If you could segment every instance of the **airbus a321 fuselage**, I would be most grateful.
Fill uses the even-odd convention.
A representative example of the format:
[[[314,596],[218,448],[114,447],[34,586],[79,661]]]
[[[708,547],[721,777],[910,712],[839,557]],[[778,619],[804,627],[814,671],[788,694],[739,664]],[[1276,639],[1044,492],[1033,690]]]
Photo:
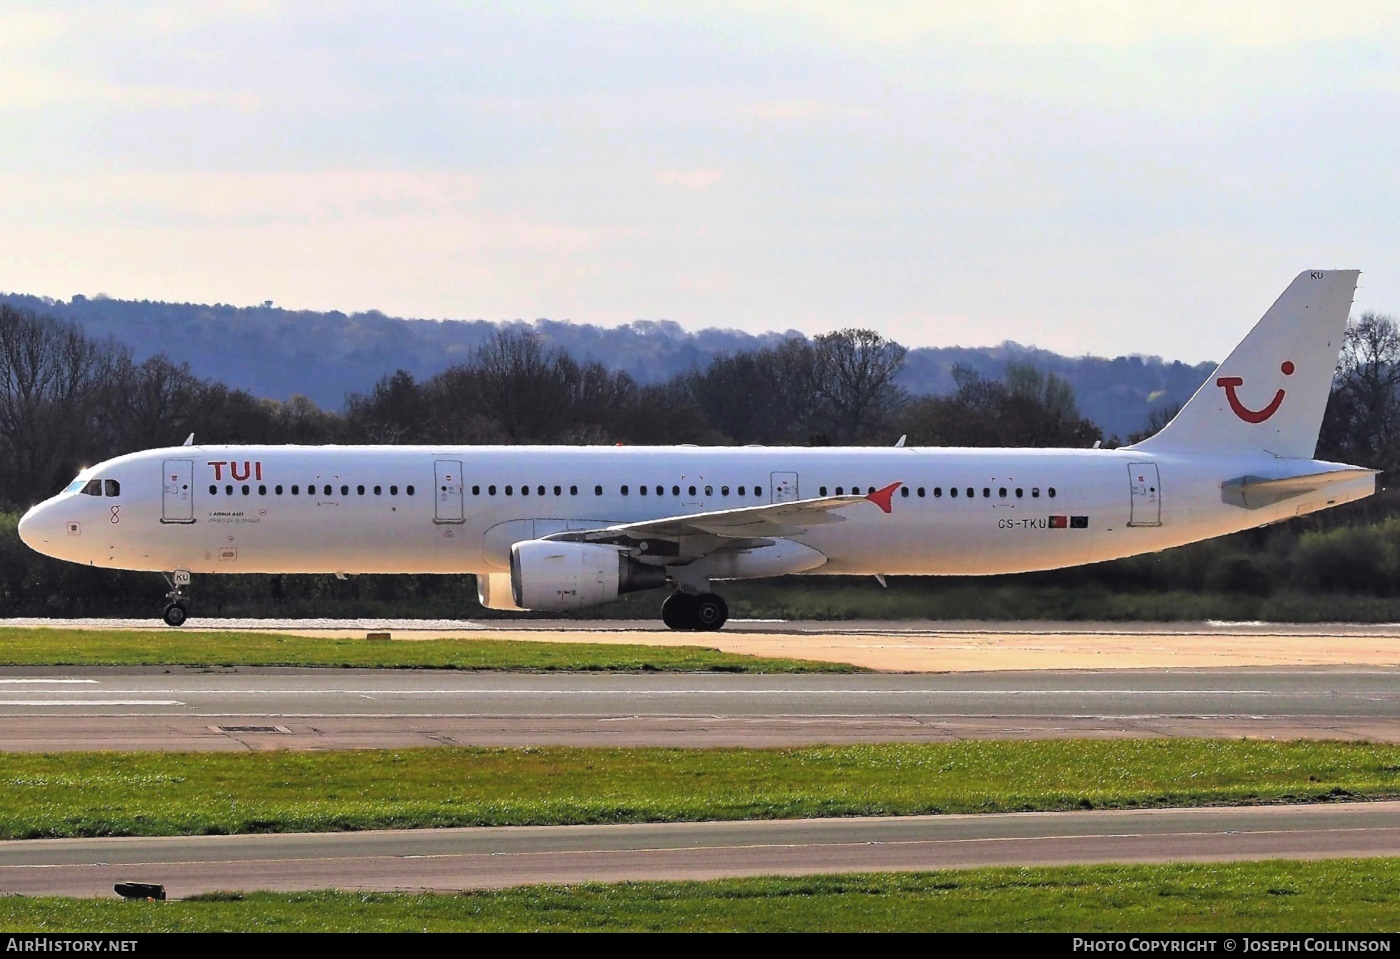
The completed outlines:
[[[182,446],[127,454],[86,469],[63,491],[29,510],[18,527],[24,543],[47,555],[92,566],[164,572],[171,580],[164,618],[174,626],[184,621],[191,573],[475,573],[483,605],[497,609],[564,611],[605,603],[630,590],[668,588],[661,616],[672,629],[718,629],[728,616],[715,582],[782,575],[995,574],[1066,567],[1155,551],[1277,521],[1365,497],[1376,488],[1373,471],[1312,459],[1358,275],[1355,271],[1309,271],[1301,274],[1168,426],[1141,444],[1116,450],[892,448]]]

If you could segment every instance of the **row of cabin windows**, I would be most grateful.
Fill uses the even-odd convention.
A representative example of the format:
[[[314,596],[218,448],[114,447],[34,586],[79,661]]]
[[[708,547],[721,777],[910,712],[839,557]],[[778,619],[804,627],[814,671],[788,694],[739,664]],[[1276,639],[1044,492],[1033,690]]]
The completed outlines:
[[[329,496],[334,494],[334,486],[325,483],[320,489],[319,495]],[[318,487],[314,484],[310,484],[305,487],[305,495],[318,495]],[[298,484],[292,484],[289,489],[290,495],[302,495],[302,487]],[[239,488],[243,496],[251,495],[254,488],[245,483]],[[343,496],[350,495],[351,486],[347,484],[339,486],[339,493]],[[223,486],[225,495],[235,495],[235,486],[231,484]],[[268,495],[267,485],[258,485],[256,489],[257,495]],[[388,494],[396,497],[399,493],[399,486],[392,485],[388,487]],[[372,487],[372,495],[383,495],[384,487],[377,485]],[[367,487],[359,484],[355,489],[357,495],[366,495]],[[279,484],[272,488],[275,495],[283,495],[284,487]],[[405,494],[411,496],[415,494],[415,486],[409,485],[404,488]],[[219,487],[215,484],[211,484],[208,491],[212,495],[218,495]]]
[[[660,485],[653,486],[640,485],[636,488],[638,495],[648,496],[654,488],[655,496],[665,496],[666,488]],[[510,485],[504,485],[500,492],[508,496],[515,495],[517,487]],[[521,485],[518,489],[520,496],[530,496],[532,491],[530,485]],[[485,486],[486,495],[496,496],[499,488],[495,485]],[[701,487],[687,486],[688,496],[699,496]],[[629,496],[633,488],[629,485],[623,485],[619,487],[620,495]],[[548,490],[547,486],[540,485],[535,488],[535,495],[545,496]],[[762,486],[753,486],[752,496],[760,497],[765,494]],[[740,496],[749,495],[747,486],[739,486],[733,491]],[[703,496],[713,496],[715,487],[708,485],[703,487]],[[555,484],[552,488],[553,496],[563,496],[563,487]],[[731,493],[731,488],[726,485],[719,487],[720,495],[728,497]],[[680,496],[683,488],[674,484],[670,489],[671,495]],[[483,486],[475,485],[471,489],[472,494],[477,496],[482,495]],[[603,496],[603,486],[597,484],[594,488],[594,496]],[[569,495],[574,496],[578,495],[578,487],[573,485],[568,488]],[[442,490],[446,491],[447,487],[443,485]]]
[[[81,490],[82,494],[116,496],[120,495],[120,485],[116,480],[89,480]],[[1005,499],[1012,495],[1019,500],[1025,496],[1025,488],[997,487],[996,498]],[[951,499],[963,495],[970,499],[978,495],[975,487],[949,487],[947,493]],[[665,495],[666,487],[641,485],[636,488],[639,495],[646,496],[653,488],[657,497]],[[319,495],[334,495],[334,486],[325,483],[320,489]],[[305,495],[318,495],[316,484],[305,486]],[[982,498],[993,498],[993,487],[982,487]],[[532,494],[530,485],[520,485],[519,492],[523,497]],[[748,486],[738,486],[734,491],[739,497],[748,495]],[[939,499],[944,495],[943,487],[932,487],[932,496]],[[699,496],[701,487],[687,486],[688,496]],[[290,486],[290,495],[301,495],[302,489],[298,483]],[[244,496],[252,494],[253,487],[245,484],[238,488]],[[759,498],[764,495],[764,487],[753,486],[752,495]],[[515,495],[515,486],[506,484],[503,488],[504,495]],[[731,493],[730,486],[719,486],[720,495],[728,497]],[[542,485],[535,487],[536,495],[547,496],[547,488]],[[399,486],[393,484],[387,488],[391,496],[399,495]],[[705,485],[703,496],[714,496],[714,486]],[[916,487],[916,496],[927,497],[928,491],[925,487]],[[229,484],[224,487],[225,495],[234,495],[236,486]],[[1030,498],[1040,498],[1040,487],[1031,487]],[[563,486],[555,485],[552,489],[554,496],[563,496]],[[257,495],[268,495],[268,486],[256,486]],[[672,496],[681,496],[681,486],[673,485],[670,490]],[[367,489],[363,484],[355,487],[356,495],[366,495]],[[384,487],[377,485],[371,488],[374,496],[382,495]],[[833,491],[836,496],[846,495],[844,486],[836,486]],[[350,495],[350,485],[339,486],[340,495]],[[486,488],[487,495],[497,495],[497,487],[489,484]],[[1047,496],[1054,499],[1058,493],[1053,486],[1046,489]],[[273,487],[274,495],[283,495],[284,487],[280,484]],[[415,495],[415,486],[407,485],[403,491],[410,496]],[[851,495],[861,495],[862,489],[854,484],[850,489]],[[620,495],[630,495],[630,485],[621,485]],[[903,497],[910,497],[910,487],[902,486],[900,492]],[[209,488],[210,495],[218,495],[219,487],[212,483]],[[829,495],[827,485],[818,488],[820,497]],[[598,485],[593,488],[596,496],[603,496],[603,486]],[[476,484],[472,488],[473,495],[481,495],[482,487]],[[578,487],[574,485],[569,487],[569,495],[578,495]],[[875,493],[875,487],[868,486],[865,493]]]
[[[1014,492],[1014,498],[1024,498],[1025,489],[1019,487],[1012,490],[1006,487],[997,487],[996,492],[997,498],[1006,499]],[[951,487],[946,491],[951,498],[959,498],[960,492],[970,499],[978,495],[975,487],[960,488]],[[981,492],[982,498],[993,498],[993,487],[982,487]],[[933,497],[940,498],[944,495],[944,488],[935,486],[932,490]],[[1032,487],[1029,494],[1033,498],[1040,498],[1042,490],[1038,487]],[[906,498],[910,496],[910,486],[901,486],[900,495]],[[1046,494],[1052,499],[1058,495],[1055,487],[1047,487]],[[928,492],[925,487],[918,487],[915,494],[919,497],[926,497]],[[862,492],[859,486],[852,486],[849,491],[854,495],[858,495]],[[844,487],[837,486],[834,490],[835,495],[844,495]],[[828,488],[823,486],[818,490],[821,496],[828,496]],[[875,486],[866,488],[866,493],[875,493]]]
[[[1024,498],[1025,488],[1008,489],[1000,486],[996,491],[996,497],[1004,499],[1014,494],[1015,498]],[[660,485],[654,486],[640,485],[636,487],[638,495],[647,496],[653,489],[656,496],[665,496],[666,488]],[[507,496],[516,495],[517,487],[506,484],[501,490]],[[531,495],[532,488],[527,484],[517,488],[521,496]],[[535,495],[544,496],[548,494],[548,487],[540,485],[534,488]],[[962,495],[960,488],[950,487],[947,492],[952,499]],[[734,491],[739,497],[748,495],[748,486],[738,486]],[[487,485],[485,489],[487,495],[494,496],[498,494],[497,485]],[[983,487],[980,494],[985,498],[993,497],[993,487]],[[752,496],[759,497],[764,496],[764,487],[753,486]],[[973,498],[978,494],[974,487],[965,487],[966,498]],[[943,487],[933,487],[932,497],[941,498],[944,494]],[[1032,487],[1029,494],[1033,499],[1042,496],[1040,487]],[[715,487],[708,485],[703,487],[703,496],[713,496]],[[690,496],[700,495],[701,487],[689,486],[687,490]],[[731,488],[726,485],[718,487],[721,496],[730,496]],[[475,485],[471,487],[472,495],[482,496],[483,486]],[[632,488],[623,484],[619,489],[620,495],[629,496]],[[551,488],[554,496],[563,496],[563,487],[556,485]],[[673,485],[669,492],[674,496],[681,495],[682,486]],[[919,497],[926,497],[929,491],[924,487],[918,487],[915,494]],[[833,495],[845,495],[846,486],[836,486]],[[1045,494],[1054,499],[1058,493],[1054,487],[1048,487]],[[909,486],[903,486],[900,494],[906,498],[911,495]],[[819,496],[829,496],[829,487],[820,486]],[[851,486],[850,494],[859,495],[863,492],[859,486]],[[603,496],[603,486],[594,486],[594,495]],[[578,495],[578,486],[568,487],[569,495]],[[866,487],[865,493],[875,493],[876,487]]]

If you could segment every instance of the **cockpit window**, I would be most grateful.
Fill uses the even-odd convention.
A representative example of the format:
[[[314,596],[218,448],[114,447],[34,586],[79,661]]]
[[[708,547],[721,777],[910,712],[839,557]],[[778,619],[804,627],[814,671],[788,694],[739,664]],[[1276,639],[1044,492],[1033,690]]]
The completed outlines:
[[[93,496],[102,496],[102,481],[99,479],[92,479],[87,482],[81,490],[81,494]]]
[[[107,497],[115,497],[120,495],[120,484],[117,480],[108,479],[103,481],[104,485],[104,492]]]
[[[63,492],[67,493],[76,492],[81,489],[85,482],[80,479],[75,479]]]

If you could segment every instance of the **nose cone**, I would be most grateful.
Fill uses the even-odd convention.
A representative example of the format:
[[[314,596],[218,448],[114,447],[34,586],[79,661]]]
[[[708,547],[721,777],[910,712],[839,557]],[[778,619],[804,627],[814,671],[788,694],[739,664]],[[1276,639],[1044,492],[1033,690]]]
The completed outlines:
[[[44,515],[52,512],[46,509],[47,503],[41,503],[29,509],[19,521],[17,529],[19,537],[24,544],[40,553],[52,554],[53,532],[51,528],[53,524],[52,517]]]

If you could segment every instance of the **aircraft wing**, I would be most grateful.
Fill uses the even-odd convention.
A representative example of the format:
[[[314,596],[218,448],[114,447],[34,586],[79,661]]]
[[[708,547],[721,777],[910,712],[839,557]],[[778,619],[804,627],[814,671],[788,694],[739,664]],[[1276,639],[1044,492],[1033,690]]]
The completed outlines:
[[[654,539],[676,541],[686,537],[705,536],[727,539],[753,539],[790,536],[799,534],[814,526],[843,522],[845,517],[834,514],[836,510],[866,502],[873,502],[888,514],[891,510],[891,496],[902,483],[895,483],[873,493],[833,496],[668,517],[595,529],[562,532],[543,537],[547,540],[601,543],[620,543]]]

